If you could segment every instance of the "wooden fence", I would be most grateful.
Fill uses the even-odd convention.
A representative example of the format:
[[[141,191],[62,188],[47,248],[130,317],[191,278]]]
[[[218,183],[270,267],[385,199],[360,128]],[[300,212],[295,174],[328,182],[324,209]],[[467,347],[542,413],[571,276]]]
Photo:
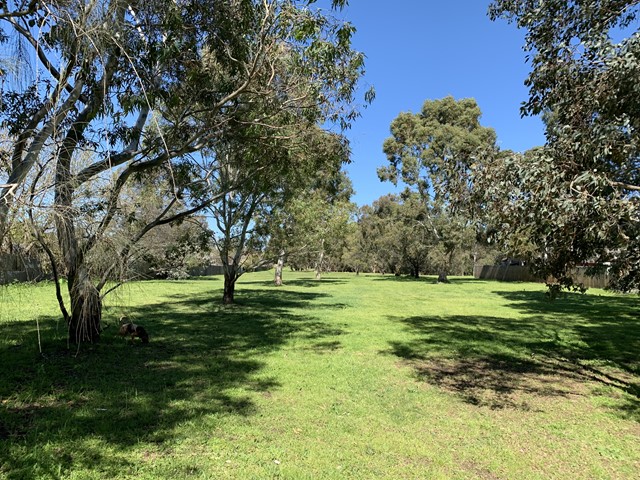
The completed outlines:
[[[37,260],[31,257],[12,254],[0,254],[0,285],[15,282],[22,282],[39,280],[43,278],[43,273]]]
[[[30,257],[24,257],[19,255],[5,254],[0,254],[0,285],[16,282],[38,281],[46,278],[37,260]],[[188,275],[192,277],[210,276],[223,274],[223,267],[220,265],[202,265],[204,266],[195,267],[188,269]],[[148,279],[155,278],[154,272],[143,262],[132,267],[132,271],[135,272],[134,277],[140,279]],[[256,269],[256,271],[267,270],[272,266],[264,266]]]
[[[528,266],[502,265],[479,265],[474,268],[474,277],[478,279],[486,279],[515,282],[544,282],[547,281],[531,274]],[[578,267],[572,271],[572,275],[576,283],[581,283],[588,288],[606,288],[609,284],[609,276],[605,274],[593,276],[588,276],[586,273],[587,267]]]
[[[529,267],[525,266],[497,265],[478,265],[474,267],[474,277],[480,279],[487,279],[505,281],[539,282],[540,279],[531,274]]]
[[[209,276],[216,275],[221,275],[224,273],[223,266],[219,265],[211,265],[205,266],[195,267],[188,269],[188,274],[193,277]]]

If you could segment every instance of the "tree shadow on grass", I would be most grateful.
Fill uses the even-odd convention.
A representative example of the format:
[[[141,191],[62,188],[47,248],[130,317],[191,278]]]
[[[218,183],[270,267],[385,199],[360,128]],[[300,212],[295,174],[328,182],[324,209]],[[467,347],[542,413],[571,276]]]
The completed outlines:
[[[417,336],[409,342],[392,342],[390,352],[408,362],[415,370],[419,378],[458,395],[470,404],[488,406],[492,408],[512,408],[529,409],[531,401],[551,397],[589,394],[589,384],[624,392],[622,400],[618,404],[618,414],[640,421],[640,377],[635,369],[639,357],[627,347],[626,342],[638,333],[638,325],[630,325],[625,306],[618,313],[617,320],[611,317],[598,325],[597,314],[602,305],[595,301],[591,315],[583,311],[577,318],[590,318],[591,330],[587,331],[586,323],[571,318],[571,309],[553,321],[539,315],[522,318],[509,318],[482,316],[421,316],[391,319],[402,323]],[[629,331],[626,337],[622,330]]]
[[[640,377],[640,299],[636,296],[604,296],[569,293],[558,299],[551,301],[541,294],[534,292],[495,292],[511,302],[512,307],[525,314],[542,318],[548,329],[553,330],[558,340],[555,345],[555,353],[571,361],[589,363],[593,366],[610,367],[623,371],[633,376]],[[640,391],[635,393],[640,396]]]
[[[287,280],[285,276],[283,280],[283,285],[279,287],[275,286],[273,280],[263,281],[239,281],[239,285],[259,285],[265,287],[273,287],[274,290],[281,289],[286,289],[286,287],[293,287],[316,288],[328,284],[333,285],[344,284],[348,283],[345,280],[333,278],[323,278],[319,280],[313,279],[297,279]]]
[[[420,277],[416,278],[410,275],[399,275],[399,276],[388,274],[386,275],[380,275],[372,278],[377,281],[390,281],[402,283],[420,283],[437,284],[438,275],[421,275]],[[453,285],[471,283],[487,283],[487,280],[479,279],[472,277],[448,277],[449,284]],[[441,285],[447,285],[445,282]]]
[[[36,466],[42,477],[56,478],[80,465],[98,465],[103,475],[115,478],[135,472],[135,465],[127,450],[143,441],[156,446],[160,452],[170,450],[176,430],[192,422],[207,423],[214,432],[217,417],[228,415],[248,416],[256,412],[255,395],[267,394],[280,386],[277,379],[264,374],[262,356],[285,345],[293,335],[320,339],[340,333],[338,329],[298,312],[323,295],[309,292],[242,290],[242,304],[228,308],[219,305],[217,291],[199,295],[177,295],[165,301],[130,309],[131,318],[149,331],[152,341],[147,345],[118,337],[115,325],[106,329],[98,345],[66,349],[63,336],[56,332],[56,318],[42,318],[43,356],[38,353],[34,324],[22,322],[0,325],[0,363],[3,367],[0,377],[0,475],[9,479],[30,478]],[[104,452],[107,444],[112,451]]]
[[[400,275],[386,274],[382,274],[377,276],[371,277],[376,281],[396,282],[403,283],[436,283],[437,276],[421,276],[417,278],[410,275]]]

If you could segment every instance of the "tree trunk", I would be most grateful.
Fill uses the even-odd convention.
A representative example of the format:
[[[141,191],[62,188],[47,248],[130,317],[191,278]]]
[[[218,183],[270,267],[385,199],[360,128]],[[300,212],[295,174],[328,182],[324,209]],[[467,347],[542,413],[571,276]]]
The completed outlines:
[[[7,226],[8,214],[9,210],[8,199],[4,198],[0,198],[0,248],[2,245],[6,234]]]
[[[234,303],[234,297],[235,287],[237,276],[231,272],[225,271],[224,278],[224,282],[223,303],[226,305],[230,305]]]
[[[447,273],[443,272],[439,274],[437,282],[440,283],[450,283],[450,282],[447,277]]]
[[[83,276],[79,281],[69,282],[69,293],[71,301],[71,314],[68,320],[68,336],[70,343],[78,344],[84,342],[95,343],[100,339],[101,327],[101,311],[102,307],[100,295],[89,279]]]
[[[324,238],[321,242],[321,249],[318,256],[317,262],[315,268],[315,277],[316,281],[321,279],[322,266],[324,255]]]
[[[322,267],[322,263],[324,255],[324,252],[320,252],[315,268],[315,277],[316,281],[321,279]]]
[[[412,269],[412,276],[417,279],[419,278],[419,267],[418,265],[414,265]]]
[[[275,286],[282,286],[282,272],[284,263],[285,251],[281,250],[279,254],[275,269],[275,281],[274,279]]]
[[[472,275],[475,275],[475,268],[477,263],[478,257],[478,245],[477,241],[474,245],[473,260],[472,271]]]
[[[449,250],[447,256],[447,263],[443,271],[439,274],[437,282],[440,283],[450,283],[447,277],[450,272],[452,271],[453,258],[455,251],[455,247],[454,249]]]
[[[74,138],[65,140],[62,150],[58,156],[56,168],[55,201],[55,218],[57,238],[67,273],[69,295],[71,303],[71,314],[67,317],[69,343],[77,344],[85,342],[94,343],[99,340],[101,331],[101,312],[102,306],[99,292],[92,282],[86,263],[85,249],[80,245],[75,226],[76,212],[72,207],[73,187],[70,178],[70,159],[72,148],[67,143],[73,143]],[[60,305],[64,316],[64,306]]]

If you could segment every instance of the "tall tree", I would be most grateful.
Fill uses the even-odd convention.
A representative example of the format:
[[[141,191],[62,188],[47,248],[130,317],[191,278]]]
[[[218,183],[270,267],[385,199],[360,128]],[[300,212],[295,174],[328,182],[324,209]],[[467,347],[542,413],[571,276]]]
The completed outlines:
[[[455,100],[452,96],[439,100],[427,100],[419,113],[402,112],[391,124],[391,137],[384,141],[383,149],[389,161],[389,165],[378,170],[379,179],[397,183],[401,181],[417,192],[425,203],[431,203],[435,209],[447,209],[449,216],[459,216],[462,223],[472,217],[472,169],[484,156],[494,154],[496,138],[494,130],[480,125],[481,112],[474,99]],[[446,233],[435,228],[434,232],[442,242],[447,242]],[[445,282],[448,272],[443,264],[444,269],[440,274],[440,279]],[[449,248],[454,248],[455,242],[448,242]]]
[[[586,261],[602,266],[609,265],[619,288],[628,289],[640,287],[640,133],[640,102],[637,89],[637,80],[640,69],[640,36],[634,26],[640,12],[639,1],[603,0],[568,1],[552,0],[497,0],[490,5],[489,13],[492,18],[505,18],[526,30],[526,49],[532,68],[526,84],[531,91],[521,110],[524,115],[543,114],[546,121],[547,141],[545,147],[526,154],[497,159],[490,169],[495,178],[504,179],[492,193],[514,197],[509,209],[511,221],[506,223],[510,231],[525,228],[540,252],[537,261],[538,274],[554,276],[562,286],[572,286],[571,267]]]
[[[343,163],[348,161],[348,151],[345,139],[340,135],[322,129],[313,122],[324,119],[317,109],[316,116],[305,111],[304,105],[294,112],[274,112],[268,124],[254,125],[243,120],[247,116],[254,117],[258,106],[254,104],[234,120],[211,153],[212,161],[219,166],[211,177],[213,189],[227,192],[208,207],[216,227],[214,238],[224,269],[224,285],[223,302],[228,305],[234,302],[235,283],[243,272],[243,265],[249,258],[265,264],[269,259],[265,252],[251,251],[261,245],[267,223],[275,228],[275,220],[282,217],[279,213],[288,204],[307,192],[309,186],[325,175],[337,175]]]
[[[8,210],[18,202],[33,208],[32,199],[52,210],[63,261],[57,270],[67,277],[71,304],[69,312],[58,294],[61,310],[69,326],[69,339],[73,342],[96,341],[100,334],[102,288],[132,247],[124,244],[115,257],[120,259],[100,275],[98,282],[89,262],[93,249],[108,237],[120,214],[120,197],[126,183],[162,166],[170,172],[163,197],[167,203],[130,240],[135,243],[154,227],[201,210],[225,192],[210,190],[210,197],[189,197],[194,182],[207,183],[207,175],[193,175],[189,155],[213,143],[242,104],[262,97],[273,103],[271,111],[297,108],[305,100],[310,107],[302,110],[316,118],[319,111],[326,120],[347,124],[358,114],[353,95],[363,68],[363,56],[351,49],[350,40],[354,27],[336,21],[319,10],[310,10],[308,1],[279,0],[201,1],[183,3],[164,0],[131,3],[118,0],[85,3],[53,0],[28,4],[26,10],[20,3],[0,6],[3,46],[20,44],[38,64],[30,65],[35,74],[26,82],[4,82],[0,112],[13,140],[9,171],[0,188],[0,244],[3,238]],[[94,205],[89,229],[84,218],[87,204]],[[292,103],[291,96],[305,83],[304,95]],[[296,77],[279,75],[284,67],[296,71]],[[257,125],[267,122],[268,118],[259,116],[250,120]]]
[[[346,238],[346,228],[355,207],[349,200],[353,192],[351,182],[346,173],[341,168],[342,164],[349,161],[347,145],[334,137],[332,142],[325,142],[324,148],[318,145],[312,149],[315,156],[328,159],[329,163],[317,169],[302,183],[298,185],[298,190],[276,209],[271,216],[262,223],[261,228],[267,240],[267,251],[271,252],[272,257],[277,259],[274,282],[277,286],[282,284],[282,268],[286,259],[299,268],[313,268],[316,273],[316,279],[320,278],[327,265],[335,266],[339,263]]]

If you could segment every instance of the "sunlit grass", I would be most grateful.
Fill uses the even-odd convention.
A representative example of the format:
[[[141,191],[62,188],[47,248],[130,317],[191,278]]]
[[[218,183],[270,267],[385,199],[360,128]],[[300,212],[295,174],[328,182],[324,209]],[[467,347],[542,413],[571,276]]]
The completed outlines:
[[[220,303],[222,279],[128,284],[106,303],[104,337],[98,346],[68,349],[51,285],[0,287],[0,476],[10,479],[89,478],[104,479],[211,478],[312,478],[636,478],[639,468],[640,379],[638,297],[622,297],[596,291],[548,302],[542,286],[455,279],[450,286],[389,276],[330,274],[317,283],[310,273],[287,273],[284,287],[272,287],[269,271],[241,277],[235,306],[224,308]],[[147,346],[117,338],[115,324],[124,313],[148,329],[152,342]],[[42,354],[38,353],[37,318],[40,327]]]

